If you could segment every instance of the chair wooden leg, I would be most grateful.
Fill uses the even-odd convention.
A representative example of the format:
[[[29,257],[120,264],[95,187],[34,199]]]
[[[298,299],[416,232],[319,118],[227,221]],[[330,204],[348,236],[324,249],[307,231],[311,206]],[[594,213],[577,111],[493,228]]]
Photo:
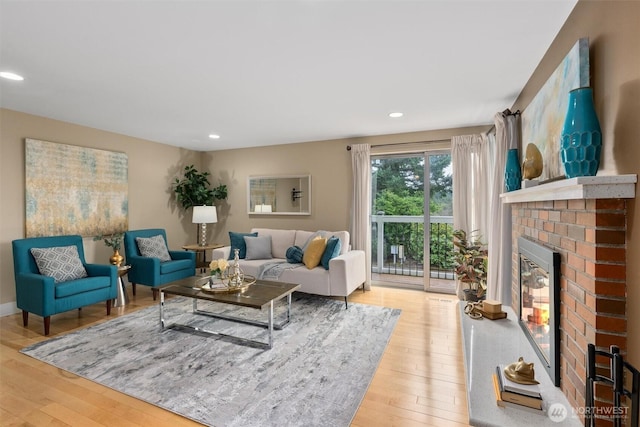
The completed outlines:
[[[28,326],[28,320],[29,312],[25,310],[22,310],[23,326]]]
[[[159,290],[155,288],[152,288],[153,298],[153,299],[155,302],[159,293]]]
[[[133,296],[136,296],[136,285],[135,283],[131,283],[132,287],[132,292]]]
[[[110,299],[108,300],[106,300],[106,306],[107,316],[110,315],[111,311],[112,304],[112,300]]]
[[[50,331],[50,327],[51,317],[49,316],[47,316],[43,318],[44,322],[44,334],[45,336],[49,335]]]

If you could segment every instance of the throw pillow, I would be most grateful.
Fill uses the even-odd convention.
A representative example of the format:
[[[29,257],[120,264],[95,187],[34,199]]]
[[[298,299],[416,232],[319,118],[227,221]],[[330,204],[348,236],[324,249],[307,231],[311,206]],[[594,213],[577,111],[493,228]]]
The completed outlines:
[[[171,261],[171,258],[167,248],[166,243],[162,235],[157,235],[150,237],[146,238],[140,237],[136,237],[136,241],[140,254],[145,257],[159,258],[161,262]]]
[[[256,237],[250,236],[244,236],[244,239],[246,247],[246,260],[265,259],[272,259],[271,244],[271,236],[260,236]]]
[[[321,237],[317,237],[309,243],[303,255],[303,262],[308,269],[312,269],[316,267],[320,264],[321,259],[326,247],[327,239]]]
[[[326,238],[329,233],[329,232],[323,230],[319,230],[319,231],[314,232],[307,240],[302,247],[303,252],[307,252],[306,251],[310,243],[314,240],[319,237],[324,238]]]
[[[303,257],[303,250],[298,246],[292,246],[287,249],[286,254],[286,258],[288,263],[302,263]]]
[[[341,246],[341,242],[339,238],[332,236],[327,241],[326,248],[322,256],[321,261],[322,266],[327,270],[329,269],[329,261],[334,258],[340,254]]]
[[[45,248],[31,248],[31,253],[34,258],[40,274],[47,276],[53,277],[55,283],[63,282],[83,278],[88,276],[84,266],[80,259],[78,251],[75,245],[69,246]]]
[[[250,233],[243,233],[233,232],[229,232],[231,250],[230,251],[229,260],[234,259],[235,249],[239,249],[239,258],[242,259],[246,258],[246,244],[244,240],[244,236],[249,236],[258,237],[258,232]]]

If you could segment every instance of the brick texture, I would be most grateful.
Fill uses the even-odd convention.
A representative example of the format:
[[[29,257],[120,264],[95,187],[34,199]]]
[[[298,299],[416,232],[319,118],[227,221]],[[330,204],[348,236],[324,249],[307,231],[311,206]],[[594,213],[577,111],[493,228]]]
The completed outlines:
[[[588,343],[594,343],[599,349],[607,350],[610,345],[618,345],[625,354],[627,345],[626,266],[626,201],[622,199],[594,199],[590,200],[562,200],[551,202],[519,203],[512,205],[513,241],[513,259],[517,261],[517,238],[522,236],[541,244],[559,253],[561,257],[560,340],[561,389],[574,407],[584,407],[586,348]],[[512,269],[513,309],[518,312],[519,296],[518,267]]]

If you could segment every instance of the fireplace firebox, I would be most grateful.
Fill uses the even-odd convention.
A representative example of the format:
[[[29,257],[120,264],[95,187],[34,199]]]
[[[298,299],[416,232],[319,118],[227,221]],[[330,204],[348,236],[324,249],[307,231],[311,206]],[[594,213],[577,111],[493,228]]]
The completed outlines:
[[[518,243],[520,297],[519,308],[519,323],[555,386],[560,386],[560,335],[559,331],[560,315],[560,254],[520,236]]]

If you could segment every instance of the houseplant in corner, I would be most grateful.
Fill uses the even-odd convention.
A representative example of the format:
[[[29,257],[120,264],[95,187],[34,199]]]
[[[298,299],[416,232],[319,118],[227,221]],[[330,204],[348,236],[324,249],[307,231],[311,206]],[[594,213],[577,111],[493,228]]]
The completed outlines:
[[[177,196],[177,199],[180,204],[186,210],[194,206],[211,206],[216,199],[223,200],[227,198],[227,186],[222,184],[215,188],[211,188],[209,180],[210,172],[199,172],[192,164],[184,168],[183,179],[175,178],[173,189]]]
[[[479,235],[474,231],[467,235],[466,231],[458,229],[453,232],[455,250],[455,272],[464,292],[464,299],[468,301],[478,301],[485,298],[488,265],[488,250],[486,244],[482,243]]]

